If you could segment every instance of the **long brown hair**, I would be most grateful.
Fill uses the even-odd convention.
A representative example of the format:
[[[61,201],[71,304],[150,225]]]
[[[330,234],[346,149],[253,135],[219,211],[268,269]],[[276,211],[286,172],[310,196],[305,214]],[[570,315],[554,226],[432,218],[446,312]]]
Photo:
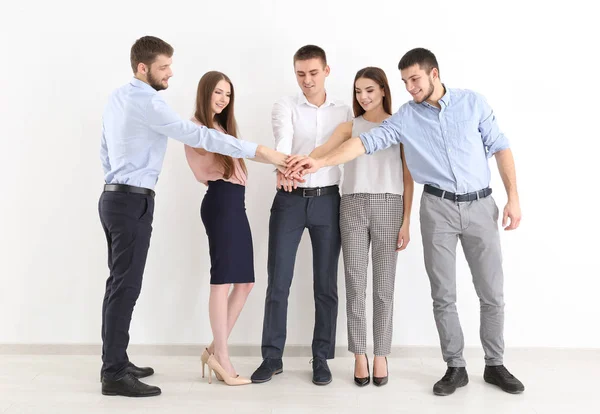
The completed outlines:
[[[354,116],[357,117],[362,115],[366,112],[362,107],[358,101],[355,90],[356,81],[361,78],[364,78],[372,80],[382,88],[384,92],[382,103],[384,111],[388,114],[392,116],[392,102],[391,93],[387,77],[385,73],[382,69],[375,67],[366,67],[357,72],[354,80],[353,89],[353,108]]]
[[[223,73],[216,71],[210,71],[203,75],[198,84],[196,103],[195,118],[201,123],[209,128],[215,128],[215,121],[227,134],[237,138],[237,125],[234,114],[234,99],[235,101],[234,87],[230,79]],[[229,83],[231,90],[230,101],[220,114],[215,114],[213,120],[213,112],[211,106],[211,101],[212,95],[219,81],[224,80]],[[224,171],[223,178],[228,179],[234,174],[234,162],[232,157],[220,154],[213,154],[223,167]],[[239,159],[243,171],[247,174],[247,171],[244,159]]]

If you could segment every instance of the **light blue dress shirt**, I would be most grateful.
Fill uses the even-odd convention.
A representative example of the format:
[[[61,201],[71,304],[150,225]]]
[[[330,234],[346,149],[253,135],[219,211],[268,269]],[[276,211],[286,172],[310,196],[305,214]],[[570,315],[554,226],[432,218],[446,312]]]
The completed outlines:
[[[180,118],[167,104],[154,88],[135,77],[129,83],[119,88],[112,93],[103,115],[102,134],[100,156],[104,172],[104,176],[106,184],[123,184],[154,189],[164,160],[168,136],[193,147],[203,148],[210,152],[228,155],[234,158],[255,158],[257,144],[244,141]]]
[[[480,190],[489,186],[491,175],[487,159],[500,150],[509,148],[508,140],[499,129],[493,112],[483,96],[469,90],[447,89],[440,102],[441,109],[424,102],[420,104],[411,101],[404,104],[397,112],[378,127],[359,135],[368,155],[401,142],[404,146],[406,162],[414,180],[421,184],[428,184],[446,191],[462,194]]]

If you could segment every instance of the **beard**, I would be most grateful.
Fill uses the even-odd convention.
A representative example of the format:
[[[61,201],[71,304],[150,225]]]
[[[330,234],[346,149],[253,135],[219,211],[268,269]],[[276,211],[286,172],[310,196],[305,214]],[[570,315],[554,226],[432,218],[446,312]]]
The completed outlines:
[[[147,80],[149,85],[155,89],[157,91],[159,91],[167,89],[167,87],[162,85],[160,81],[153,77],[151,72],[149,71],[147,75]]]
[[[433,83],[431,79],[429,79],[429,88],[427,92],[425,94],[424,98],[418,101],[415,100],[416,103],[422,103],[426,101],[430,98],[434,91],[434,87]]]

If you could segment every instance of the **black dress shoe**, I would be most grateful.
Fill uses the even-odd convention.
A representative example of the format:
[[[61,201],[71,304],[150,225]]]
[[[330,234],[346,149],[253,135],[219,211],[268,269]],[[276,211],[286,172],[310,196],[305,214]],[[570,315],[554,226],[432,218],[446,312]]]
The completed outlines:
[[[135,366],[132,362],[128,362],[127,372],[132,373],[137,379],[144,378],[150,376],[154,374],[154,372],[153,368],[149,367],[139,367]]]
[[[332,375],[327,363],[326,359],[316,358],[312,358],[313,377],[312,382],[317,385],[326,385],[332,382]]]
[[[524,391],[524,385],[505,368],[503,364],[498,366],[486,366],[484,372],[484,380],[489,383],[497,386],[507,393],[518,394]]]
[[[365,356],[367,364],[367,377],[361,378],[354,376],[354,380],[355,384],[361,387],[368,385],[370,382],[370,377],[369,364],[368,357],[365,353]],[[355,361],[355,373],[356,371],[356,359]]]
[[[262,383],[271,380],[272,376],[279,374],[283,372],[283,364],[281,358],[272,359],[274,358],[266,358],[252,375],[250,380],[254,383]]]
[[[455,392],[456,388],[466,386],[469,381],[467,372],[465,367],[448,367],[447,371],[440,381],[439,381],[434,385],[433,390],[434,394],[441,396],[446,396],[451,394]]]
[[[102,384],[102,395],[115,396],[117,395],[131,397],[144,397],[157,396],[161,394],[161,389],[158,387],[145,384],[140,381],[131,373],[126,373],[123,377],[117,380],[109,380],[103,377]]]
[[[374,385],[378,386],[382,386],[388,383],[388,378],[389,374],[387,357],[385,357],[386,363],[386,371],[387,375],[384,377],[377,377],[373,376],[373,381]]]
[[[137,379],[144,378],[150,376],[154,374],[154,372],[153,368],[149,367],[139,367],[135,366],[132,362],[128,362],[128,365],[125,371],[125,373],[132,373]],[[100,381],[102,382],[103,376],[103,372],[101,371]]]

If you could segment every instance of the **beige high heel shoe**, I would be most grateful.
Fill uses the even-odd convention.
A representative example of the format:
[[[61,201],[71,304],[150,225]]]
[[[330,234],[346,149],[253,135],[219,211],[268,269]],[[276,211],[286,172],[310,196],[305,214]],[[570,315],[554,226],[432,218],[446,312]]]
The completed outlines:
[[[210,354],[207,348],[205,348],[201,355],[202,374],[202,378],[205,378],[205,366],[210,356]]]
[[[251,384],[251,380],[240,376],[234,377],[230,376],[223,367],[222,367],[214,356],[215,355],[210,355],[207,361],[208,369],[209,373],[208,378],[209,385],[212,383],[212,372],[215,371],[215,377],[218,373],[223,379],[223,380],[227,385],[234,386]]]
[[[206,347],[201,356],[202,368],[202,378],[205,378],[205,366],[207,363],[208,359],[211,354],[209,352],[207,348]],[[220,381],[223,381],[223,379],[216,371],[215,373],[216,378]]]

